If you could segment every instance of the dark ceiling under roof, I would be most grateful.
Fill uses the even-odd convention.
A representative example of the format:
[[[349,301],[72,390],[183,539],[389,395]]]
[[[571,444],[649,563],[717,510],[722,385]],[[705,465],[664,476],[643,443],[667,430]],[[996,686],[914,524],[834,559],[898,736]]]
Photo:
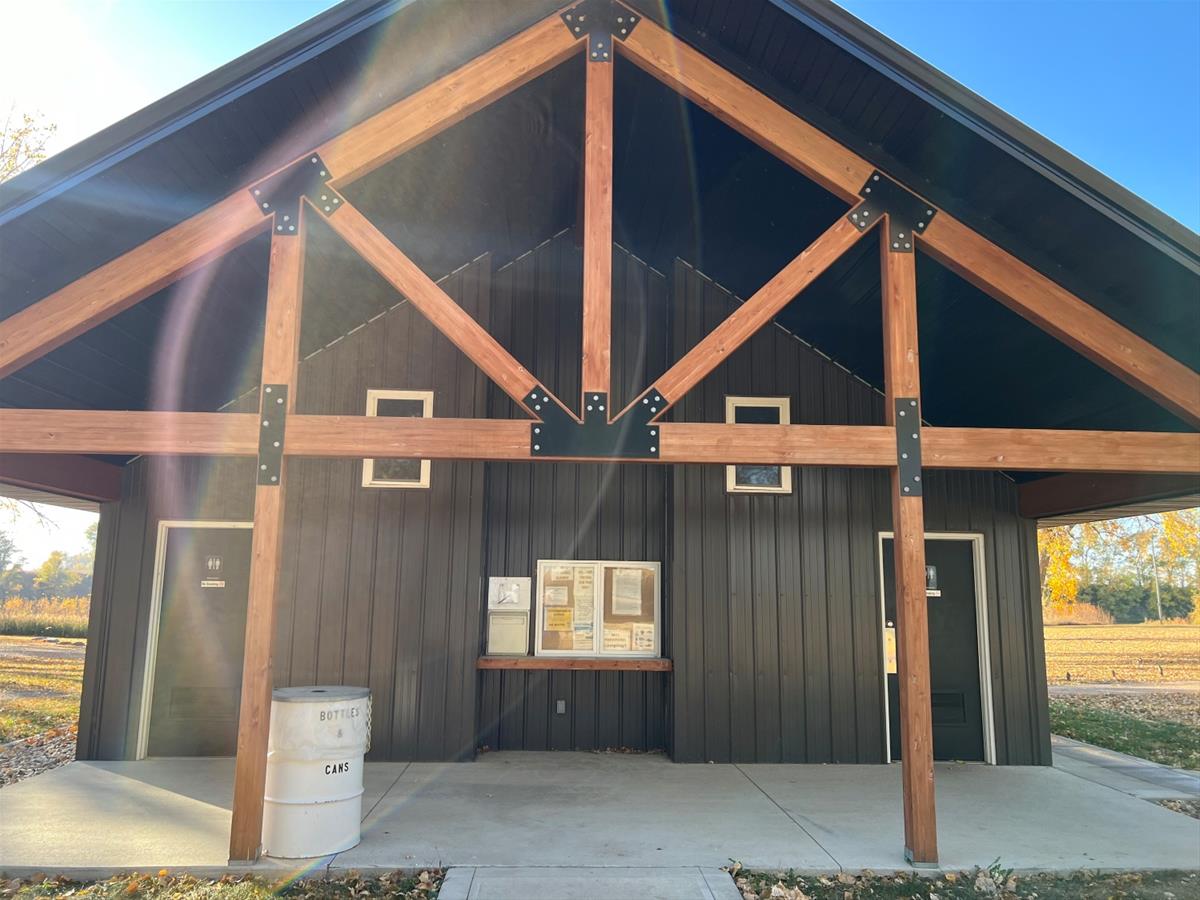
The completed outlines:
[[[965,90],[955,107],[932,75],[870,43],[879,36],[824,3],[680,1],[633,3],[722,64],[1193,369],[1200,369],[1200,254],[1194,234],[1128,198],[1077,162],[999,129]],[[558,5],[548,0],[509,4],[418,0],[347,3],[0,188],[0,316],[10,315],[519,31]],[[846,210],[844,204],[630,64],[618,60],[616,71],[614,237],[620,244],[666,273],[678,256],[745,298]],[[487,251],[497,267],[579,220],[583,61],[576,58],[350,186],[345,192],[435,279]],[[0,382],[0,404],[17,406],[214,409],[254,385],[261,337],[266,255],[265,237],[247,245]],[[923,255],[918,260],[925,415],[933,424],[1179,430],[1183,423]],[[782,313],[778,322],[875,385],[882,380],[877,244],[861,243]],[[396,301],[395,294],[319,225],[309,237],[330,301],[304,310],[304,352],[323,346]]]

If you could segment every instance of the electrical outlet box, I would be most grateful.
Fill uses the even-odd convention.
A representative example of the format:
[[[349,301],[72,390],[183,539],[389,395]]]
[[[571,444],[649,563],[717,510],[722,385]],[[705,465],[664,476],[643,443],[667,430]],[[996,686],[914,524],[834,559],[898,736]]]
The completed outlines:
[[[566,701],[563,699],[557,699],[556,702],[556,714],[560,715],[564,715],[566,712]]]

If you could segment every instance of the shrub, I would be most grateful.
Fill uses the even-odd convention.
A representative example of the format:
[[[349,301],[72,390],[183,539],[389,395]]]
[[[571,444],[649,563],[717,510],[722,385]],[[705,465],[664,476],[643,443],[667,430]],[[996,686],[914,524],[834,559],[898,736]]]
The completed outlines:
[[[1078,593],[1078,602],[1093,605],[1110,614],[1117,623],[1129,624],[1158,620],[1158,615],[1153,586],[1145,587],[1133,584],[1094,584],[1082,587]],[[1194,601],[1191,591],[1186,588],[1170,585],[1160,585],[1163,619],[1186,619],[1192,614]]]
[[[1090,603],[1076,602],[1064,609],[1048,608],[1044,611],[1044,625],[1105,625],[1114,624],[1114,619],[1111,614]]]
[[[12,596],[0,604],[0,635],[72,637],[87,637],[90,598],[82,597],[44,598],[31,600]]]

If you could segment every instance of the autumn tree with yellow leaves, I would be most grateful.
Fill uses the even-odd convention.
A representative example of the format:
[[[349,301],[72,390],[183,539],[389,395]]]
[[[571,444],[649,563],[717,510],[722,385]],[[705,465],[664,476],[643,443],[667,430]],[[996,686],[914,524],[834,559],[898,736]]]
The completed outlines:
[[[1140,588],[1150,592],[1150,610],[1153,617],[1160,619],[1171,617],[1164,609],[1164,592],[1170,593],[1172,609],[1177,607],[1180,594],[1191,594],[1192,618],[1200,618],[1200,507],[1185,510],[1039,529],[1038,542],[1043,607],[1049,612],[1061,614],[1070,610],[1078,600],[1082,589],[1092,597],[1102,588],[1123,589]]]

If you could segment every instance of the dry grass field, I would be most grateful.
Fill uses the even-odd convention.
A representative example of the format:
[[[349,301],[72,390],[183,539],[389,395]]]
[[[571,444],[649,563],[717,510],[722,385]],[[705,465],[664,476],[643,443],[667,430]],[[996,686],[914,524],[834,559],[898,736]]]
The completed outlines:
[[[1200,680],[1200,625],[1173,624],[1167,625],[1145,623],[1132,625],[1071,625],[1045,626],[1047,679],[1050,684],[1128,682],[1146,683],[1191,681]]]

